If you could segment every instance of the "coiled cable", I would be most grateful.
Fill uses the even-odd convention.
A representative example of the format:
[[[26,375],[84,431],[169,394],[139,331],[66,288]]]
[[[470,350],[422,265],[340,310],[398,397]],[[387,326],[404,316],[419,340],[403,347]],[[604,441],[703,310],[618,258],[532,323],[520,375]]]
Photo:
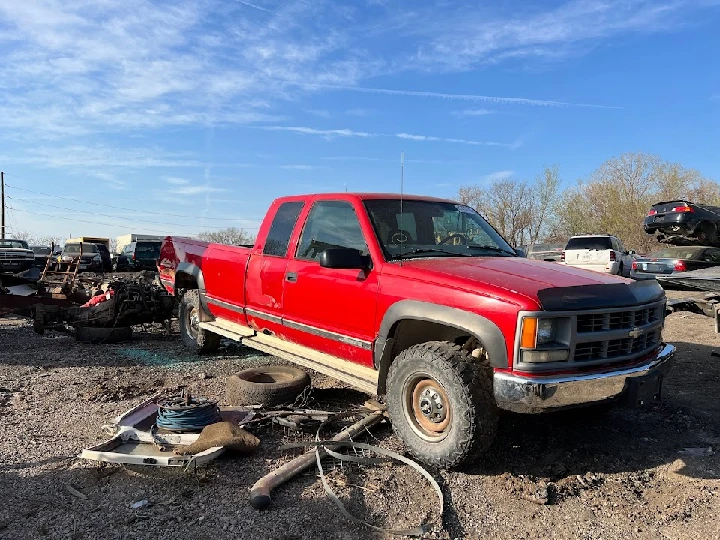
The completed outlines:
[[[156,423],[157,427],[165,430],[183,432],[199,431],[208,425],[222,421],[217,402],[202,398],[194,398],[188,395],[187,397],[181,397],[171,398],[158,404],[158,413]]]

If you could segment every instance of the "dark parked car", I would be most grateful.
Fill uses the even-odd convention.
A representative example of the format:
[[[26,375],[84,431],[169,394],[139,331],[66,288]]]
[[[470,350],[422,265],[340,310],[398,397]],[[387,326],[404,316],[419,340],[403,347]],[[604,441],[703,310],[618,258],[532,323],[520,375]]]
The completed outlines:
[[[34,255],[32,251],[29,247],[26,241],[14,239],[2,239],[0,242],[0,273],[18,273],[26,271],[33,266],[34,260]]]
[[[52,257],[52,251],[51,247],[47,246],[30,246],[30,248],[34,254],[34,262],[33,267],[40,269],[45,269],[47,262],[48,258]]]
[[[103,244],[99,243],[95,244],[101,256],[103,264],[103,271],[107,272],[111,272],[113,269],[113,264],[111,255],[109,249]]]
[[[118,256],[115,263],[115,272],[127,271],[156,270],[162,242],[148,241],[139,241],[137,242],[132,242],[124,247],[122,251]]]
[[[686,201],[670,201],[658,203],[652,206],[644,220],[644,231],[649,234],[657,234],[657,239],[668,244],[683,245],[708,245],[720,247],[720,236],[717,229],[720,224],[720,207],[701,205]]]
[[[677,273],[713,267],[720,267],[720,249],[715,247],[701,246],[669,246],[643,257],[639,257],[633,262],[630,277],[636,279],[650,279],[666,277]]]
[[[560,262],[563,249],[564,249],[565,245],[564,243],[552,243],[548,244],[533,244],[529,246],[526,252],[527,254],[527,258],[554,262]]]
[[[73,260],[81,256],[78,271],[82,271],[103,272],[104,268],[103,259],[101,253],[96,244],[88,243],[82,243],[82,257],[81,254],[81,243],[69,243],[64,246],[62,253],[58,259],[60,270],[68,270]]]

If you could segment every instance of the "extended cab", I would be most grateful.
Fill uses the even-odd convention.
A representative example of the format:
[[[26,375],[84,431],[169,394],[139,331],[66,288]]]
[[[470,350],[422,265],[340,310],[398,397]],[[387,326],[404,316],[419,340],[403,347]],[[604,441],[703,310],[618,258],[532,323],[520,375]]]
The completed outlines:
[[[489,447],[495,436],[500,410],[535,413],[616,400],[639,404],[659,399],[661,384],[676,349],[661,340],[667,299],[656,281],[639,282],[520,257],[475,210],[448,200],[392,195],[342,193],[279,198],[271,205],[253,246],[230,246],[174,237],[165,238],[158,263],[160,278],[170,292],[180,296],[179,319],[183,341],[199,354],[217,349],[221,335],[334,377],[370,393],[384,395],[394,429],[412,454],[428,464],[447,467],[467,462]]]

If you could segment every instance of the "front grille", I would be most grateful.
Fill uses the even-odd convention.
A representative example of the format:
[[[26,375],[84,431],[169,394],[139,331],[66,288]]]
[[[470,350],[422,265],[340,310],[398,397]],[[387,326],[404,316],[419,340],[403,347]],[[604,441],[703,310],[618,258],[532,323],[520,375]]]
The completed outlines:
[[[660,345],[661,341],[661,332],[658,328],[635,338],[624,338],[580,343],[576,345],[574,359],[575,362],[584,362],[619,358],[644,352],[652,349]]]
[[[599,332],[611,330],[615,330],[630,329],[659,321],[662,317],[662,305],[655,305],[653,306],[606,313],[601,313],[579,314],[577,317],[577,330],[578,334]]]
[[[29,260],[30,256],[26,252],[12,251],[0,251],[0,260]],[[34,258],[34,254],[32,257]]]
[[[665,313],[665,300],[640,306],[587,311],[563,312],[553,314],[565,322],[558,326],[558,346],[568,345],[571,357],[566,361],[551,362],[540,364],[524,363],[520,351],[516,357],[516,368],[531,371],[548,371],[560,369],[591,370],[614,364],[620,365],[632,363],[652,353],[662,344],[662,331]],[[544,316],[540,313],[533,313],[528,316]]]

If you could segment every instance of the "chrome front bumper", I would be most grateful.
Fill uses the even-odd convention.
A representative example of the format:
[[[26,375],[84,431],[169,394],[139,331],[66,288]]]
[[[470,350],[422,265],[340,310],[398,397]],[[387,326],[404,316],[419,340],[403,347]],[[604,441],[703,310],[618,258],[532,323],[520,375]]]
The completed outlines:
[[[578,406],[595,404],[626,397],[635,404],[641,404],[658,399],[663,377],[670,369],[676,349],[673,345],[665,344],[659,353],[649,362],[628,369],[582,375],[539,377],[516,376],[510,373],[494,373],[494,391],[496,402],[501,409],[524,413],[538,413]]]

